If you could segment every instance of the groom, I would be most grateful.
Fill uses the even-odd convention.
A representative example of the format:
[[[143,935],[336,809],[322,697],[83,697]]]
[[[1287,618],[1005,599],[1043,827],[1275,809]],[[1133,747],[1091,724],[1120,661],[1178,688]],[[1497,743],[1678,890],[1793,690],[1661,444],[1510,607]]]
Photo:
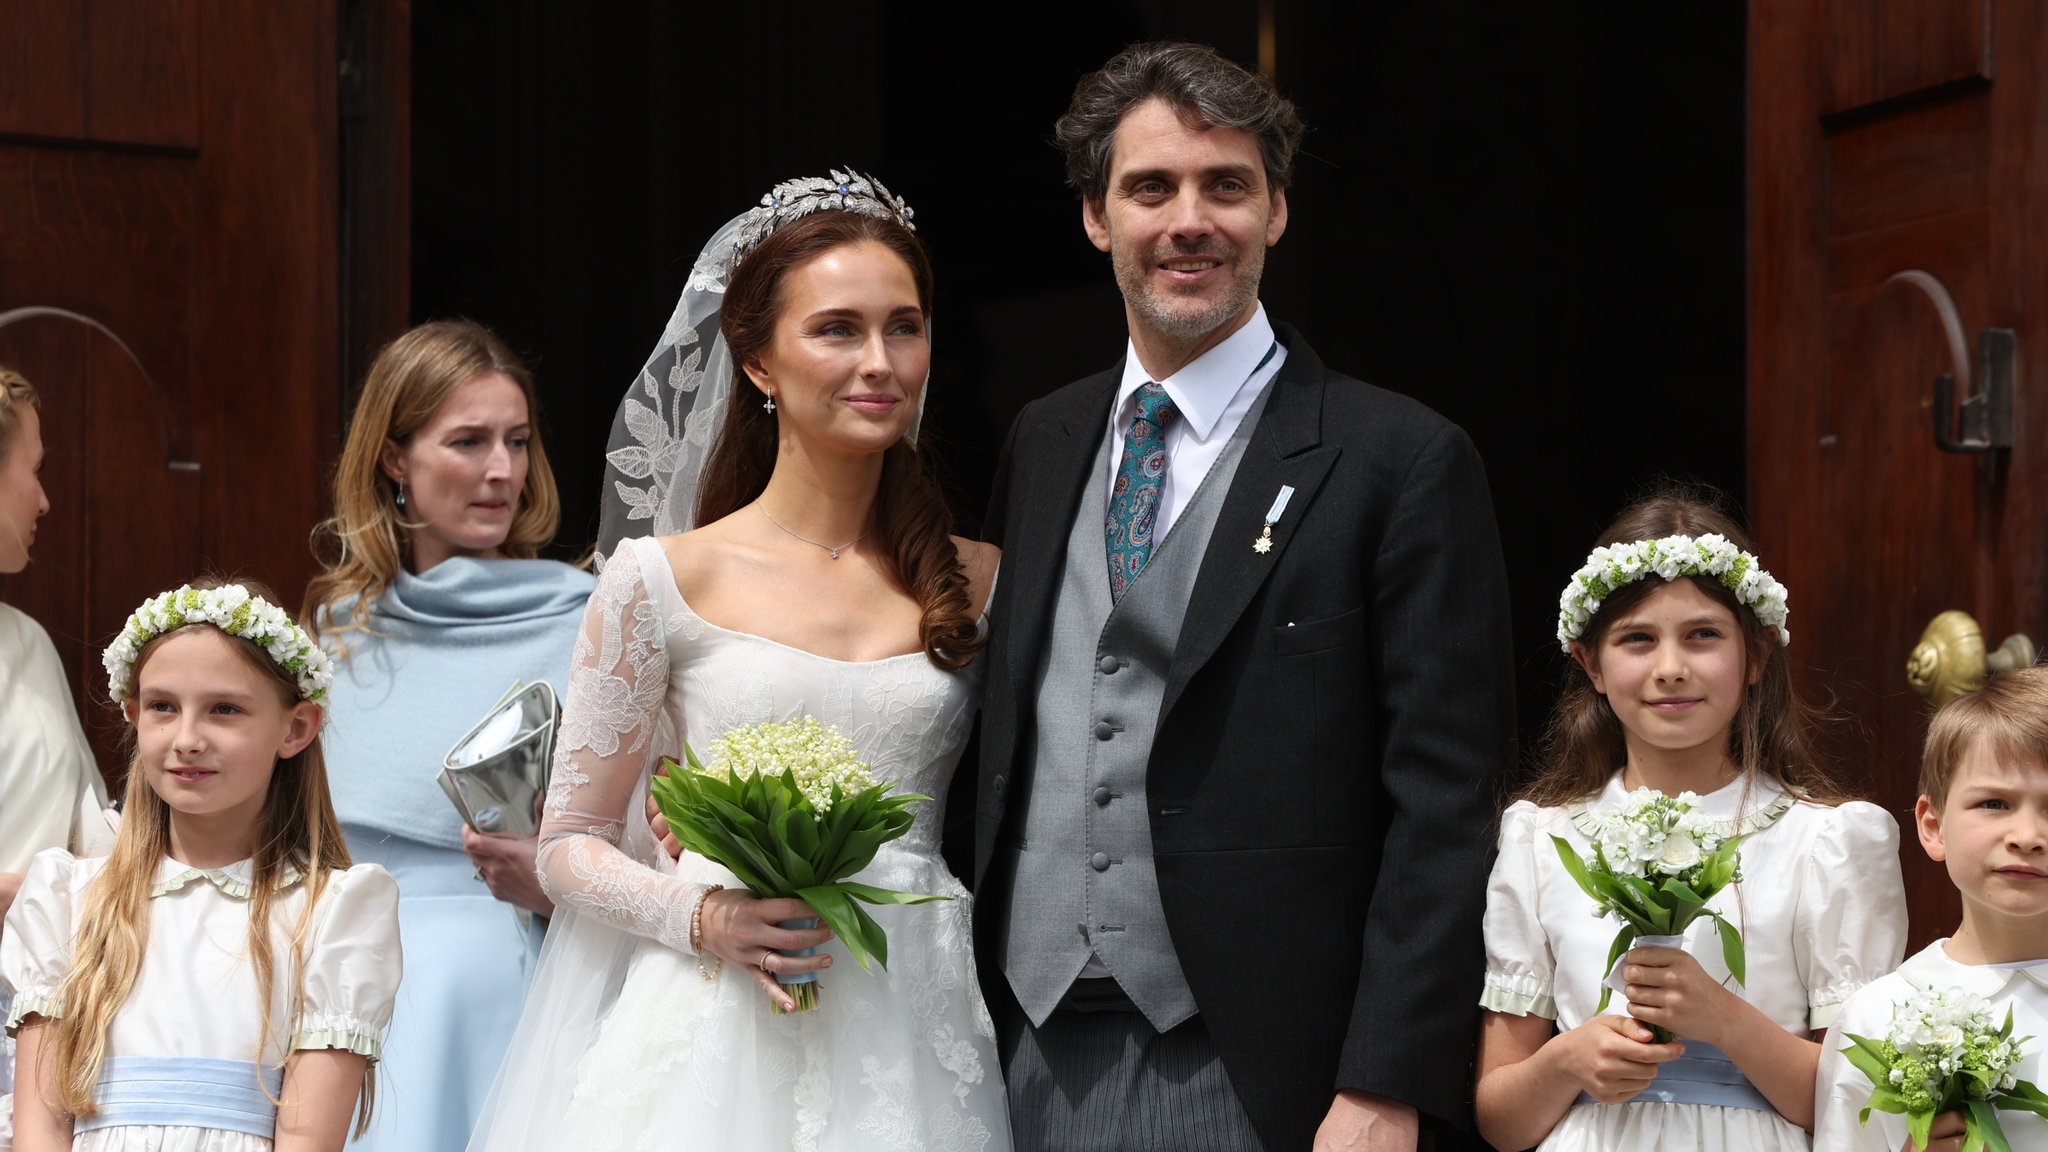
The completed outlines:
[[[1288,225],[1287,183],[1302,124],[1269,82],[1200,45],[1137,44],[1082,81],[1057,130],[1088,238],[1109,256],[1125,302],[1130,344],[1124,363],[1032,403],[1017,418],[999,464],[987,531],[1007,555],[995,602],[975,817],[982,976],[996,1014],[1019,1149],[1414,1148],[1419,1114],[1465,1123],[1482,967],[1480,928],[1497,782],[1512,742],[1510,654],[1502,557],[1482,466],[1464,433],[1418,403],[1328,370],[1297,331],[1269,320],[1256,295],[1264,258]]]

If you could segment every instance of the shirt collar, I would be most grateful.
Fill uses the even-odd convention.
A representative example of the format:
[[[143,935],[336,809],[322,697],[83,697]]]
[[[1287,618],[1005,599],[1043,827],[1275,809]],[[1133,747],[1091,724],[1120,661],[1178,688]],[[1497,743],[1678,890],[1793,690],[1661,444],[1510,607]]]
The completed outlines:
[[[218,868],[195,868],[167,856],[160,861],[150,895],[154,898],[173,893],[202,880],[212,884],[224,894],[233,898],[245,900],[254,894],[254,868],[252,860],[246,859]],[[297,867],[287,866],[275,885],[280,892],[302,879]]]
[[[1160,383],[1165,389],[1187,430],[1198,441],[1207,441],[1235,395],[1246,384],[1269,353],[1276,339],[1274,330],[1260,302],[1249,320],[1237,331]],[[1134,342],[1128,342],[1123,374],[1112,411],[1112,427],[1119,432],[1129,420],[1136,390],[1151,381],[1139,359]]]
[[[2026,966],[2003,966],[1966,964],[1951,957],[1946,950],[1947,938],[1943,938],[1906,960],[1899,968],[1899,973],[1917,987],[1945,985],[1959,987],[1965,991],[1988,1000],[1996,1000],[2018,981],[2026,980],[2048,990],[2048,958]]]

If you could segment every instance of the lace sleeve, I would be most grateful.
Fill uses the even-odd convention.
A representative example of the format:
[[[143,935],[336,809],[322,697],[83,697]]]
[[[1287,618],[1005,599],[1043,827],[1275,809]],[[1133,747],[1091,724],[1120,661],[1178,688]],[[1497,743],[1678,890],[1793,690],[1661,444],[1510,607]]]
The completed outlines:
[[[559,907],[690,953],[689,930],[695,907],[708,888],[658,872],[619,848],[638,786],[660,752],[655,739],[668,684],[668,656],[661,616],[644,580],[637,548],[653,545],[626,542],[612,556],[588,605],[572,658],[569,686],[540,835],[537,864],[541,886]]]

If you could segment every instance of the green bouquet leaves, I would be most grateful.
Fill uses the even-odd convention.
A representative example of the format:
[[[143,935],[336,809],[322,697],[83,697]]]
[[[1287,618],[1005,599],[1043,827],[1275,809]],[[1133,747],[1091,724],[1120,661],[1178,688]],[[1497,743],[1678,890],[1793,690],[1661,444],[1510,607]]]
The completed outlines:
[[[729,755],[720,767],[708,770],[686,745],[686,766],[664,757],[667,774],[654,777],[651,790],[674,835],[684,847],[724,866],[762,898],[799,898],[812,906],[865,971],[888,962],[887,933],[860,905],[917,904],[951,897],[888,890],[847,880],[868,866],[883,844],[903,836],[915,822],[911,806],[932,798],[918,793],[892,792],[890,783],[867,783],[865,766],[850,777],[843,771],[813,772],[785,757],[750,766]],[[755,725],[756,732],[776,726]]]

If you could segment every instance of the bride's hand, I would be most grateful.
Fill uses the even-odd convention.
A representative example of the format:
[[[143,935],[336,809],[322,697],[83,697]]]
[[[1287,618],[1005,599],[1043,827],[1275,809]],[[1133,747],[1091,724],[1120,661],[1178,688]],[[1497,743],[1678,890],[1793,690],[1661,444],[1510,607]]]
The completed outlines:
[[[831,928],[789,929],[778,926],[780,921],[818,918],[814,908],[797,899],[760,899],[744,889],[720,889],[703,896],[699,919],[702,948],[747,972],[758,986],[786,1010],[794,1010],[795,1001],[775,976],[819,971],[832,965],[833,958],[828,952],[810,956],[786,956],[776,949],[797,950],[819,947],[832,938]]]

